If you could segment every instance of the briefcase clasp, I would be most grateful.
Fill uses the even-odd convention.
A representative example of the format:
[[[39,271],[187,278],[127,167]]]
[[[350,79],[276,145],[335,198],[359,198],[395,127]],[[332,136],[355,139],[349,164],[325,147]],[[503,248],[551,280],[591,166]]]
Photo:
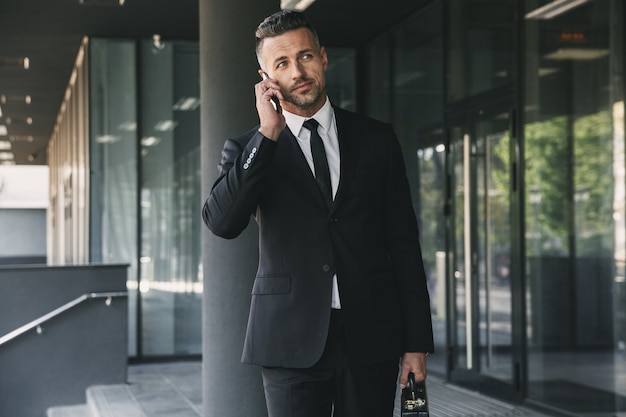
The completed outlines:
[[[412,411],[425,406],[426,405],[426,401],[420,398],[416,399],[414,398],[412,399],[405,400],[405,404],[404,408],[409,411]]]

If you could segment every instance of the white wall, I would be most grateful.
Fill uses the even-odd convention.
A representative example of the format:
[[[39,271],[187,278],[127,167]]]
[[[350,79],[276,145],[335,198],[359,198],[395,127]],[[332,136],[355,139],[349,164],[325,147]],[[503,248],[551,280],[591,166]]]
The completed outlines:
[[[49,171],[48,166],[14,165],[8,165],[4,166],[0,165],[0,209],[45,209],[48,207]]]
[[[48,204],[48,190],[49,186],[47,166],[0,166],[0,264],[3,258],[8,262],[7,258],[30,258],[46,256],[46,212]]]

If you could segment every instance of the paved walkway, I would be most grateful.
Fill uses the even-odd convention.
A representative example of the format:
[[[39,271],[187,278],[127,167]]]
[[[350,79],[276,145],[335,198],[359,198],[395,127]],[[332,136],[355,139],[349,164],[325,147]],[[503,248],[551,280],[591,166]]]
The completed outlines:
[[[130,389],[138,403],[147,416],[162,416],[173,417],[202,416],[202,405],[201,362],[177,362],[175,363],[133,365],[129,367],[129,377]],[[438,377],[430,375],[428,379],[427,386],[431,417],[505,417],[509,416],[522,417],[546,417],[547,415],[516,405],[506,403],[446,383]],[[397,410],[395,415],[400,416]]]

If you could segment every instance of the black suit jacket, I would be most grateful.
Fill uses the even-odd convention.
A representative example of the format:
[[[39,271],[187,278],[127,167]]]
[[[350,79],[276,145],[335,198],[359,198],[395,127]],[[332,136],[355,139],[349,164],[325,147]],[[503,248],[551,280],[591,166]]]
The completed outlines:
[[[401,149],[391,126],[335,107],[340,150],[340,181],[332,208],[326,206],[313,175],[292,133],[286,127],[277,142],[271,141],[254,129],[242,136],[226,141],[219,169],[221,174],[203,208],[203,220],[216,235],[233,239],[244,230],[253,214],[259,226],[259,265],[252,291],[252,299],[242,362],[266,366],[297,368],[311,367],[319,359],[324,348],[329,325],[333,274],[337,273],[339,290],[348,339],[355,356],[366,364],[399,357],[403,352],[433,352],[431,314],[416,220],[412,205]]]

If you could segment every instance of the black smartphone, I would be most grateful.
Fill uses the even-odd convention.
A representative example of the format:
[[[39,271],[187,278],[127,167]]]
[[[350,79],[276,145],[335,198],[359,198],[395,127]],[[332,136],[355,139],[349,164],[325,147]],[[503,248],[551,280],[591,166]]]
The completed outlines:
[[[281,113],[281,107],[279,99],[275,96],[272,96],[271,99],[274,105],[275,109],[277,113]],[[263,71],[263,79],[269,79],[269,77],[267,73]]]

